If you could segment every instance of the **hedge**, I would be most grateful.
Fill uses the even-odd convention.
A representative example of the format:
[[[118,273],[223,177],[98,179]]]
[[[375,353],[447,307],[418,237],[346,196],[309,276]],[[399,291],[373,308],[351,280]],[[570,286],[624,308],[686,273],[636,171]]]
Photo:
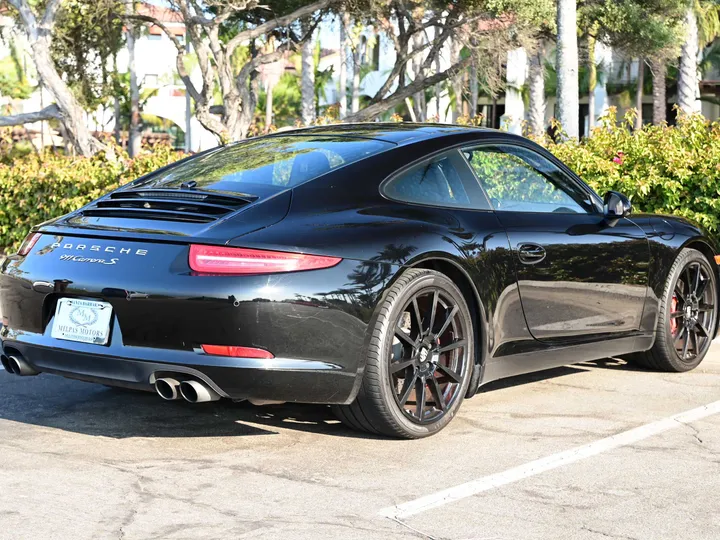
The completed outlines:
[[[107,192],[134,179],[183,157],[168,146],[160,145],[132,160],[121,152],[111,161],[102,153],[91,158],[71,157],[60,154],[46,153],[42,155],[31,153],[0,162],[0,252],[14,252],[32,226],[75,210]]]
[[[548,143],[548,149],[575,171],[601,195],[610,190],[620,191],[630,198],[636,211],[684,216],[705,228],[710,234],[717,238],[720,212],[720,122],[709,123],[702,115],[680,115],[677,126],[647,126],[633,133],[634,111],[628,113],[621,122],[616,122],[615,112],[612,108],[609,114],[603,118],[588,139],[555,144]]]
[[[610,189],[619,191],[630,197],[636,210],[680,215],[695,221],[717,238],[720,212],[720,122],[711,123],[699,115],[681,117],[677,126],[646,126],[638,132],[632,132],[633,115],[629,114],[620,122],[616,122],[615,113],[612,109],[588,139],[558,143],[543,141],[550,150],[580,175],[601,195]],[[49,153],[42,155],[33,153],[22,156],[0,156],[0,251],[10,252],[17,248],[31,226],[74,210],[120,185],[182,157],[168,146],[157,146],[132,161],[122,154],[115,160],[109,160],[102,154],[89,159]]]

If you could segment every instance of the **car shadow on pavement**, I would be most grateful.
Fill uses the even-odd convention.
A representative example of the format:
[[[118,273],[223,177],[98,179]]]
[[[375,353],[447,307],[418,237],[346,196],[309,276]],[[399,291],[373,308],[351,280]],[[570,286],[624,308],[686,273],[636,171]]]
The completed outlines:
[[[585,362],[579,365],[584,366],[623,371],[644,372],[651,371],[651,370],[633,362],[625,360],[621,358],[606,358],[604,359]]]
[[[247,402],[235,403],[228,400],[194,405],[181,400],[169,402],[161,400],[155,393],[112,388],[70,380],[51,375],[41,375],[37,377],[14,377],[0,373],[0,419],[91,435],[122,439],[134,437],[156,438],[171,437],[232,437],[256,435],[274,435],[285,429],[340,437],[375,438],[379,436],[354,431],[346,427],[335,418],[329,406],[298,404],[255,406]],[[637,369],[621,360],[606,359],[572,366],[566,366],[518,376],[489,383],[481,387],[480,393],[490,392],[534,382],[586,372],[595,367],[611,369]]]
[[[153,392],[135,391],[90,384],[45,374],[35,377],[14,377],[0,373],[0,420],[4,420],[52,428],[89,435],[116,438],[144,437],[149,438],[178,437],[232,437],[254,435],[275,435],[280,428],[338,436],[367,438],[372,436],[350,430],[337,421],[328,406],[295,404],[255,406],[247,402],[234,403],[228,400],[199,404],[190,404],[181,400],[166,402]]]
[[[490,382],[480,387],[479,393],[489,392],[531,383],[579,373],[587,372],[589,370],[578,365],[572,366],[564,366],[515,376]]]

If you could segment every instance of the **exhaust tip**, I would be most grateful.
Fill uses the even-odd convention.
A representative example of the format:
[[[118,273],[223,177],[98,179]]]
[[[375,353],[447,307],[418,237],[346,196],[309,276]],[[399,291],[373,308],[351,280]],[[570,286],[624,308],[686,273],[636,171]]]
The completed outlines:
[[[11,372],[17,375],[24,376],[28,376],[37,375],[39,372],[32,367],[19,356],[8,356],[8,362]]]
[[[9,357],[4,354],[0,356],[0,361],[2,364],[2,366],[8,374],[15,374],[11,365]]]
[[[191,380],[180,382],[180,393],[185,400],[191,403],[197,403],[220,400],[220,396],[212,389],[203,383],[202,382]]]
[[[178,380],[171,378],[160,378],[155,383],[155,389],[160,397],[166,400],[175,400],[180,399],[181,395],[179,390],[180,386],[180,382]]]

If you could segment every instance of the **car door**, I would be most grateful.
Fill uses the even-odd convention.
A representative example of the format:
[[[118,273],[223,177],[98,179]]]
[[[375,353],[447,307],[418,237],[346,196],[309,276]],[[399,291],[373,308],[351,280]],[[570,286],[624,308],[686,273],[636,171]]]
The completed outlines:
[[[521,302],[529,330],[536,339],[546,341],[587,339],[639,331],[647,290],[650,251],[645,233],[630,219],[624,218],[613,224],[604,219],[601,202],[597,195],[548,154],[529,145],[498,143],[467,148],[462,150],[507,232],[514,258]]]

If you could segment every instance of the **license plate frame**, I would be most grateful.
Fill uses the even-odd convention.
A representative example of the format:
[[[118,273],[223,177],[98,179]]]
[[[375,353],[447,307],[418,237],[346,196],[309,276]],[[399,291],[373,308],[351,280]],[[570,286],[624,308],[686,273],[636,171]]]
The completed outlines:
[[[110,327],[113,310],[111,304],[102,301],[71,298],[60,298],[57,303],[51,331],[51,337],[67,341],[103,345],[107,345],[110,337]]]

